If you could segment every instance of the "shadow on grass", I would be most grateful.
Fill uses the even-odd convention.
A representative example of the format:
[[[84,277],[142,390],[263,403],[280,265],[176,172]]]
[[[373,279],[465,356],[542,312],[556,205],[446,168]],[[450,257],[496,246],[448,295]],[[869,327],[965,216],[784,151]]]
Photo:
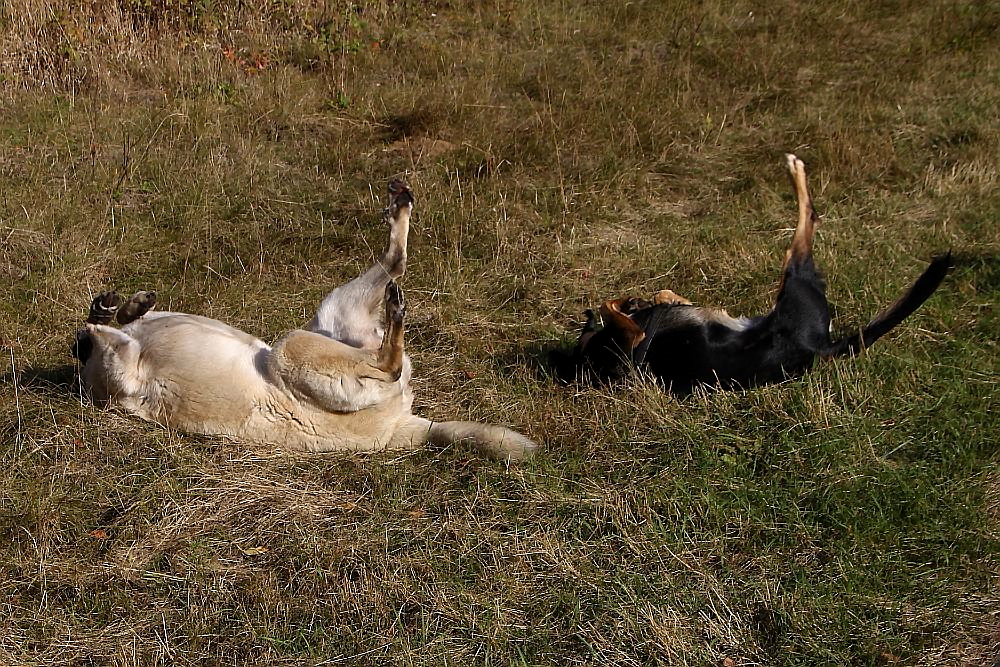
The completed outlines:
[[[572,344],[564,341],[547,341],[545,342],[535,342],[513,347],[508,351],[497,356],[496,365],[501,368],[521,367],[529,369],[532,377],[538,381],[549,384],[564,385],[565,383],[560,380],[551,361],[552,352],[568,352],[572,350]]]
[[[53,367],[29,368],[20,368],[15,372],[9,371],[0,376],[0,384],[13,384],[17,382],[18,386],[38,388],[57,389],[62,393],[73,388],[77,382],[77,366],[73,364],[63,364]]]

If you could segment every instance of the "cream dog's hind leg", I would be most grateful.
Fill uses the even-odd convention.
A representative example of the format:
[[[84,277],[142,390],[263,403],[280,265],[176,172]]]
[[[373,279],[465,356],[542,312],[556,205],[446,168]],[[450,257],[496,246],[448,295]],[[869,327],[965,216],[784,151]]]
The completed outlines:
[[[405,312],[401,290],[391,281],[384,292],[387,327],[380,348],[376,350],[359,349],[317,333],[300,330],[291,332],[276,344],[267,359],[270,375],[297,396],[325,410],[342,413],[359,411],[388,402],[406,393],[405,383],[398,382],[404,370],[403,323]],[[394,416],[398,414],[398,409],[393,409]]]
[[[410,188],[402,181],[394,180],[389,185],[390,202],[384,213],[384,218],[391,228],[386,248],[381,257],[364,273],[350,282],[333,290],[322,301],[314,318],[306,325],[305,329],[335,339],[353,347],[378,349],[382,341],[381,309],[388,284],[405,273],[408,229],[414,201]]]

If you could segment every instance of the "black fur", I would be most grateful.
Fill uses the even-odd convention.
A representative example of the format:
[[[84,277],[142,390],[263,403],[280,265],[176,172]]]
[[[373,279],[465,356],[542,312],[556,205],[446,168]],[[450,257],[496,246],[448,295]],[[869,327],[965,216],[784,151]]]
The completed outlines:
[[[82,366],[86,364],[92,353],[93,349],[93,343],[87,330],[82,329],[77,331],[74,341],[71,345],[71,353],[79,362]]]
[[[637,367],[650,372],[674,392],[685,393],[699,385],[750,386],[775,382],[806,372],[816,359],[857,354],[901,322],[933,294],[952,266],[951,253],[934,259],[908,291],[856,333],[834,342],[829,335],[830,313],[823,281],[811,257],[786,267],[783,284],[773,309],[765,315],[744,320],[741,327],[725,318],[713,318],[713,311],[688,305],[660,304],[623,312],[645,332],[645,338],[631,350],[614,321],[599,330],[592,311],[573,352],[552,351],[549,358],[558,377],[566,381],[578,380],[605,382],[621,379]]]

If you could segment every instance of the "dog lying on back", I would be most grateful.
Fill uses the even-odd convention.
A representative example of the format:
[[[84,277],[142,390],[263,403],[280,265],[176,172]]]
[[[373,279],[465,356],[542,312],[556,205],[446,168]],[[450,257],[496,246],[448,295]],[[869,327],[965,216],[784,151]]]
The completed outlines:
[[[951,266],[951,254],[934,259],[912,286],[898,300],[874,317],[861,331],[835,341],[830,336],[830,315],[824,284],[812,257],[812,244],[817,217],[808,192],[804,164],[791,154],[786,156],[798,203],[798,223],[786,255],[775,306],[765,316],[733,318],[726,311],[699,307],[667,289],[656,294],[652,302],[628,297],[606,302],[599,308],[604,326],[598,330],[595,314],[588,309],[586,323],[573,352],[553,351],[549,357],[557,375],[565,381],[585,379],[603,382],[624,378],[633,368],[650,372],[674,392],[685,393],[699,385],[750,386],[780,381],[807,371],[816,359],[858,354],[910,315],[936,291]]]
[[[316,452],[352,450],[410,449],[429,443],[439,446],[466,442],[500,459],[519,459],[531,454],[537,445],[525,436],[502,427],[468,422],[434,422],[412,415],[411,366],[403,345],[405,307],[402,292],[395,281],[405,272],[407,237],[414,197],[406,185],[396,180],[390,184],[390,204],[384,214],[391,231],[385,252],[364,274],[328,294],[305,329],[289,332],[272,347],[255,337],[216,320],[183,313],[149,312],[156,300],[152,292],[139,292],[123,305],[115,293],[103,293],[94,299],[87,327],[78,334],[74,350],[82,365],[82,386],[96,402],[121,407],[142,418],[187,432],[230,436],[242,440]],[[113,316],[123,328],[108,326]]]

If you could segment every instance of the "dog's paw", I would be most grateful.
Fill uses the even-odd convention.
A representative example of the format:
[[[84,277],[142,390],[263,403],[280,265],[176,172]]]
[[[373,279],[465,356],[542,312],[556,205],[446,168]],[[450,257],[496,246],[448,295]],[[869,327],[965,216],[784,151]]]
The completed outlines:
[[[392,322],[402,322],[405,316],[406,312],[405,302],[402,290],[395,281],[391,281],[386,285],[385,297],[386,315],[388,320]]]
[[[665,304],[670,305],[692,305],[691,301],[678,295],[670,289],[659,290],[654,296],[653,301],[655,305]]]
[[[793,154],[789,153],[785,154],[786,162],[789,172],[793,178],[800,176],[804,177],[805,173],[805,169],[803,161]]]
[[[118,311],[116,317],[118,323],[124,325],[134,321],[140,318],[155,307],[156,299],[156,291],[137,291]]]
[[[387,215],[391,218],[395,218],[400,210],[409,207],[411,209],[414,203],[414,198],[411,190],[407,184],[400,179],[394,179],[389,182],[388,189],[389,199],[390,203],[387,209]]]
[[[87,323],[94,324],[108,324],[118,311],[121,304],[121,298],[115,290],[100,292],[93,300],[90,306],[87,320]]]
[[[631,315],[639,311],[652,307],[653,304],[646,300],[640,297],[630,297],[621,304],[621,312],[627,315]]]

